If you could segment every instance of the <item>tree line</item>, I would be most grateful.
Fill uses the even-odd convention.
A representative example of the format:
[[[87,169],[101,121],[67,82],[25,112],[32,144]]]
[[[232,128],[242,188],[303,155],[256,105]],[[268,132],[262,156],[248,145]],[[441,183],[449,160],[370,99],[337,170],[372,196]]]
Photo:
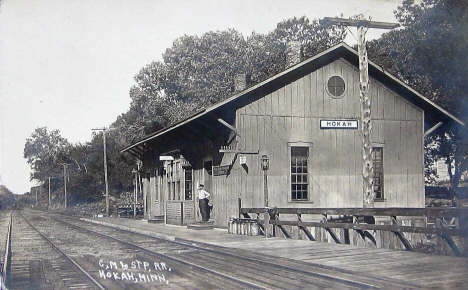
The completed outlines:
[[[134,77],[135,84],[130,88],[131,105],[128,111],[122,114],[108,127],[113,128],[106,133],[110,193],[114,195],[133,190],[131,171],[136,167],[134,157],[120,153],[120,149],[151,133],[182,119],[233,94],[234,90],[234,75],[241,73],[249,76],[249,87],[283,70],[286,64],[285,56],[286,44],[291,41],[300,41],[303,47],[303,59],[308,58],[343,41],[346,36],[345,27],[323,25],[317,20],[311,21],[305,17],[281,21],[274,30],[266,34],[254,33],[246,37],[232,29],[190,36],[185,35],[175,40],[162,56],[162,60],[145,65]],[[431,99],[466,122],[468,105],[467,86],[468,63],[467,59],[468,43],[465,32],[468,28],[468,5],[464,1],[446,0],[422,0],[418,5],[412,0],[405,0],[395,13],[396,18],[404,28],[391,31],[368,44],[369,58]],[[27,140],[24,149],[24,156],[31,168],[31,179],[44,186],[48,186],[49,182],[56,193],[63,193],[66,180],[70,204],[102,199],[104,193],[103,144],[102,133],[98,133],[87,143],[71,144],[56,131],[44,127],[36,129]],[[444,157],[450,169],[452,187],[456,188],[459,184],[461,173],[468,169],[467,128],[449,127],[446,134],[441,130],[427,138],[426,163],[426,177],[429,182],[435,179],[433,161]]]

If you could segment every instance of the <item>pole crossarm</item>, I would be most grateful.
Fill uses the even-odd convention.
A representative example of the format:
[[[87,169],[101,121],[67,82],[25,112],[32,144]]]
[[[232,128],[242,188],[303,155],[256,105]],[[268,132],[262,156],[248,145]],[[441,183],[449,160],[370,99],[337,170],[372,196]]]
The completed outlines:
[[[350,26],[359,27],[361,26],[369,28],[388,29],[394,29],[400,27],[400,24],[396,23],[382,22],[374,21],[362,20],[348,19],[340,18],[328,17],[323,18],[325,19],[320,20],[320,24],[322,24],[327,25],[325,24],[337,25]]]

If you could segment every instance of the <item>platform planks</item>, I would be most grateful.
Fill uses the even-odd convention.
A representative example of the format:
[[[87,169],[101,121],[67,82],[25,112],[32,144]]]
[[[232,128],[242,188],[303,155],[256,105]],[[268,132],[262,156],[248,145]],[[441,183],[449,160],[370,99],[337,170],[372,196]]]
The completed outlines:
[[[380,277],[397,282],[406,282],[422,287],[450,288],[468,285],[468,259],[402,251],[362,248],[346,245],[340,245],[317,242],[309,242],[311,245],[297,244],[290,240],[280,239],[270,239],[257,244],[247,243],[243,245],[244,249],[267,254],[312,263],[352,272],[358,275]]]
[[[424,288],[446,288],[466,287],[468,283],[468,258],[441,256],[412,252],[352,246],[348,245],[277,238],[266,238],[262,236],[248,236],[229,234],[225,231],[216,229],[208,231],[191,230],[181,226],[166,226],[162,224],[151,224],[125,219],[118,219],[104,218],[99,220],[105,223],[130,227],[137,231],[144,230],[158,233],[159,235],[189,240],[196,242],[212,244],[229,248],[233,248],[290,260],[294,260],[352,274],[359,280],[368,277],[390,283],[402,283]],[[281,263],[281,259],[277,260]]]

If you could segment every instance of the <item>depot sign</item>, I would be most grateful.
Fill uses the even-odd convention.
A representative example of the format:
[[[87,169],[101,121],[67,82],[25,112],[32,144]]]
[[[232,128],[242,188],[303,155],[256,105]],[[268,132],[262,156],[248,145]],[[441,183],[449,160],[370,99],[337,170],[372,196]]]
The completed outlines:
[[[358,121],[356,120],[320,120],[320,128],[323,129],[358,129]]]

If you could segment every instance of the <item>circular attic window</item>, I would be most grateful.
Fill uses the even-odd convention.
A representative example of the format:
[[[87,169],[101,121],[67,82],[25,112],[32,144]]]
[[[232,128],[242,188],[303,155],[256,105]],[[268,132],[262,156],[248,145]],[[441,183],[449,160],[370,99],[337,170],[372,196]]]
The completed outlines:
[[[334,98],[341,98],[344,96],[345,90],[345,83],[343,79],[339,76],[333,76],[328,80],[327,85],[327,90],[330,95]]]

